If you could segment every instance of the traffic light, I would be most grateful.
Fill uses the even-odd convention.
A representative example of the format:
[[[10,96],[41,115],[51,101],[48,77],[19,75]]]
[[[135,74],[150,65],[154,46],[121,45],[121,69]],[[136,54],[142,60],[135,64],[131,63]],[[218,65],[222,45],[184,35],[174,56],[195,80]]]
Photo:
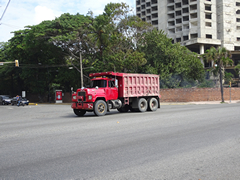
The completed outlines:
[[[19,61],[17,60],[15,60],[15,67],[19,67]]]

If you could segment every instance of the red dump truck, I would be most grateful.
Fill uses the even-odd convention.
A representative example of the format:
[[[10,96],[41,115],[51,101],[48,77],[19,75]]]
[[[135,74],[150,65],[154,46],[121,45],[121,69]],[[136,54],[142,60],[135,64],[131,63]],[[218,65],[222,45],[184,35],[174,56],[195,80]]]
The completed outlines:
[[[104,115],[111,109],[116,109],[120,112],[136,111],[140,112],[151,111],[156,111],[160,106],[160,91],[159,76],[151,74],[133,74],[129,73],[107,72],[103,72],[99,73],[93,73],[89,75],[92,79],[91,87],[78,89],[75,93],[72,94],[72,104],[71,106],[74,112],[78,116],[83,116],[87,112],[94,112],[95,115],[100,116]]]

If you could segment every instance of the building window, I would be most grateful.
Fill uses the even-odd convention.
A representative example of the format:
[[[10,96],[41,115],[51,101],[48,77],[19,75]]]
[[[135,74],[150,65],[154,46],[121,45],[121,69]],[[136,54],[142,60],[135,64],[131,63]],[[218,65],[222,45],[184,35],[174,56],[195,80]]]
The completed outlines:
[[[142,21],[146,21],[146,19],[144,18],[142,18]]]
[[[236,18],[236,22],[240,22],[240,18]]]
[[[146,2],[144,1],[146,0],[142,0],[142,3]]]
[[[176,30],[176,32],[181,32],[182,31],[182,27],[177,27]]]
[[[212,35],[210,34],[206,34],[206,38],[208,39],[212,39]]]
[[[168,24],[168,26],[174,26],[175,25],[174,21],[169,21]]]
[[[176,19],[176,24],[178,24],[182,23],[182,19]]]
[[[236,6],[240,6],[240,2],[236,2]]]
[[[181,16],[181,9],[180,11],[176,11],[176,16]]]
[[[191,19],[193,19],[197,18],[197,13],[192,13],[194,14],[190,14]]]
[[[168,14],[168,18],[171,19],[175,17],[173,12],[172,14]]]
[[[149,9],[147,9],[147,13],[151,13],[151,10]]]
[[[157,4],[157,0],[151,0],[151,4]]]
[[[168,3],[174,3],[174,0],[168,0]]]
[[[191,26],[192,28],[197,27],[198,23],[197,21],[193,21],[195,22],[191,22]]]
[[[237,37],[237,41],[240,41],[240,37]]]
[[[212,14],[210,13],[206,13],[205,15],[205,19],[212,19]]]
[[[187,24],[188,25],[183,25],[183,29],[185,30],[189,29],[189,25]]]
[[[142,9],[139,7],[137,7],[137,11],[140,11]]]
[[[158,13],[154,13],[156,14],[152,14],[152,18],[157,18],[158,17]]]
[[[144,9],[145,9],[145,5],[142,5],[141,8]]]
[[[235,51],[240,51],[240,46],[236,46],[234,47]]]
[[[240,10],[238,10],[237,9],[236,14],[240,14]]]
[[[197,10],[197,5],[195,4],[196,5],[191,5],[190,7],[190,11]]]
[[[157,11],[158,9],[158,7],[156,6],[154,7],[152,7],[152,11]]]
[[[188,0],[183,0],[182,3],[183,1],[183,5],[188,5],[189,4]]]
[[[156,21],[152,21],[152,25],[158,25],[158,20],[154,20]]]
[[[137,15],[140,19],[141,15],[141,14],[137,14]]]
[[[206,22],[205,25],[207,27],[212,27],[212,23],[210,22]]]
[[[189,35],[191,36],[191,39],[197,38],[198,36],[198,34],[196,33],[194,34]]]
[[[177,8],[181,8],[181,3],[179,2],[180,3],[176,3],[175,6]]]
[[[186,8],[181,9],[183,10],[183,13],[189,13],[189,10],[187,6]]]
[[[183,36],[183,41],[185,41],[189,40],[188,34],[187,36]]]
[[[205,5],[205,10],[207,11],[211,11],[211,5]]]
[[[174,6],[168,6],[168,11],[174,11]]]
[[[176,38],[176,42],[181,42],[181,38]]]
[[[152,6],[151,5],[150,2],[147,2],[146,5],[148,7]]]
[[[175,29],[173,28],[174,29],[169,29],[168,32],[170,34],[174,34],[175,33]]]
[[[142,13],[142,16],[146,16],[144,15],[146,14],[144,10]]]
[[[183,21],[189,21],[189,16],[183,16]]]
[[[151,16],[147,16],[147,20],[151,20]]]
[[[240,30],[240,26],[238,26],[237,25],[236,30]]]

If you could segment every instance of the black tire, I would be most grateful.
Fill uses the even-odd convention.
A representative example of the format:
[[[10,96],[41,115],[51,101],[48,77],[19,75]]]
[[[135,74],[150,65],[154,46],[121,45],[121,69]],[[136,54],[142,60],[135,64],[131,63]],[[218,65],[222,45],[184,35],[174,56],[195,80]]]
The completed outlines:
[[[94,107],[94,114],[97,116],[102,116],[106,114],[107,112],[107,106],[106,102],[102,100],[99,100],[95,102]]]
[[[80,117],[85,115],[86,111],[86,110],[73,109],[74,113],[78,116]]]
[[[130,106],[126,105],[122,107],[116,110],[119,110],[117,111],[124,113],[124,112],[128,112],[129,111],[129,107]]]
[[[147,100],[143,98],[141,98],[140,100],[139,98],[138,105],[138,110],[141,112],[145,112],[147,110],[148,106]]]
[[[148,111],[156,111],[158,107],[158,102],[156,98],[150,98],[148,101]]]

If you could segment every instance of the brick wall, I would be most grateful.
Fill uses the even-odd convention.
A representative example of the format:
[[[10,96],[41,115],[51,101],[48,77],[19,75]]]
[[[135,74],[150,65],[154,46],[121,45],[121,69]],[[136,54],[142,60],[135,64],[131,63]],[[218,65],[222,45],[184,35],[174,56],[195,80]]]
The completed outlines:
[[[221,101],[221,95],[220,88],[181,88],[179,89],[160,89],[161,98],[161,102],[181,102],[200,101]],[[231,100],[240,100],[240,88],[231,88],[231,96]],[[224,100],[230,100],[230,94],[229,90],[230,88],[224,88]]]

